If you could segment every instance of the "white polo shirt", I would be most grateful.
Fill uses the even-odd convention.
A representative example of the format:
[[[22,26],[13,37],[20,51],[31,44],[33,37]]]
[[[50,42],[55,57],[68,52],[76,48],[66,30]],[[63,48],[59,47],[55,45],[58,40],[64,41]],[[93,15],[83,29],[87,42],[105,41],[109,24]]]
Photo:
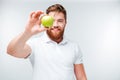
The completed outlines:
[[[75,80],[74,69],[74,64],[81,64],[83,62],[82,59],[82,54],[77,44],[70,41],[64,37],[64,39],[58,44],[50,39],[47,35],[46,32],[41,36],[41,37],[33,39],[29,41],[28,42],[28,43],[32,49],[32,52],[30,56],[29,57],[31,62],[33,66],[33,80]]]

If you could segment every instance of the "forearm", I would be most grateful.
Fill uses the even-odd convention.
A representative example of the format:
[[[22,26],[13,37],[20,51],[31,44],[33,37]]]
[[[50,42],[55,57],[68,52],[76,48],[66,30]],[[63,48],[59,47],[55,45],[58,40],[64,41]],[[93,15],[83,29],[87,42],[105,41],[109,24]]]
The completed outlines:
[[[75,79],[78,80],[87,80],[87,78],[85,77],[80,79]]]
[[[74,68],[76,79],[77,80],[87,80],[87,79],[84,68],[83,64],[76,64],[75,66],[74,64]]]
[[[24,53],[24,48],[25,50],[26,41],[32,36],[30,35],[25,31],[24,32],[20,34],[12,40],[9,44],[7,48],[7,53],[13,55],[11,54],[19,53],[17,54],[21,53]]]
[[[78,76],[77,75],[76,80],[87,80],[87,79],[86,75],[82,75],[84,76]]]

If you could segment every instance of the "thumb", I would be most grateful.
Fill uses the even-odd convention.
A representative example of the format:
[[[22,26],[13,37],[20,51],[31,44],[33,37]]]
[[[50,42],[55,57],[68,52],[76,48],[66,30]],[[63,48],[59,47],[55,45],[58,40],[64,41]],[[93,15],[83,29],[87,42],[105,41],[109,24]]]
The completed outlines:
[[[47,29],[48,28],[41,27],[37,30],[40,32],[46,31]]]

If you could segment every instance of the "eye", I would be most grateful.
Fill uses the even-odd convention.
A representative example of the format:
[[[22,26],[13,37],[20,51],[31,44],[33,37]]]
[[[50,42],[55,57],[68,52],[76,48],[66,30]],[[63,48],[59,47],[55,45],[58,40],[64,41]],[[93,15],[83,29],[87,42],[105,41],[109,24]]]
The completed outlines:
[[[64,22],[64,20],[63,19],[59,19],[58,22]]]

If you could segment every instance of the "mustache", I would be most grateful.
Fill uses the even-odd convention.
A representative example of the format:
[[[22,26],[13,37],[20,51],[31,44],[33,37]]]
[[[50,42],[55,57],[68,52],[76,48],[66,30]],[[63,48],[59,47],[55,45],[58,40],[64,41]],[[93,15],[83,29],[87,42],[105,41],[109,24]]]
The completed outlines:
[[[50,28],[52,29],[50,30],[56,29],[60,30],[59,26],[54,26]]]

